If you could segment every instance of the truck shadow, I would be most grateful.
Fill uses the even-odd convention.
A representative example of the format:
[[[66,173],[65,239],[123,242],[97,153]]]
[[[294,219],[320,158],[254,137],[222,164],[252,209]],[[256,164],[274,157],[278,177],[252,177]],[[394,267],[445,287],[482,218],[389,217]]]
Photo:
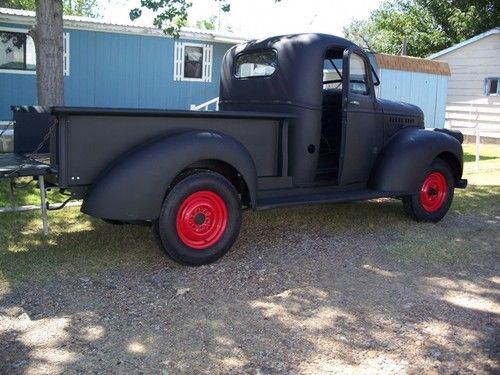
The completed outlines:
[[[445,229],[454,226],[467,238],[472,222],[476,240],[465,245],[473,256],[461,262],[414,260],[386,250],[388,244],[398,246],[405,240],[394,233],[416,228],[414,223],[402,219],[401,207],[397,202],[369,203],[289,209],[246,214],[240,239],[230,253],[216,264],[195,268],[180,267],[165,259],[155,246],[146,227],[114,227],[92,220],[71,232],[55,230],[63,223],[52,217],[54,231],[46,242],[29,244],[22,251],[2,253],[2,273],[14,278],[6,266],[36,260],[42,271],[55,268],[49,279],[38,283],[19,283],[0,298],[0,333],[4,347],[0,353],[1,373],[26,373],[35,369],[52,373],[98,372],[103,373],[167,372],[175,373],[318,373],[359,371],[400,372],[434,370],[440,372],[460,371],[487,372],[495,370],[495,321],[498,317],[497,295],[498,279],[492,259],[495,239],[491,232],[491,215],[464,217],[452,213],[439,227]],[[75,250],[72,262],[65,251]],[[142,256],[125,261],[136,252]],[[57,264],[60,252],[66,260]],[[14,239],[9,237],[7,244],[10,248]]]

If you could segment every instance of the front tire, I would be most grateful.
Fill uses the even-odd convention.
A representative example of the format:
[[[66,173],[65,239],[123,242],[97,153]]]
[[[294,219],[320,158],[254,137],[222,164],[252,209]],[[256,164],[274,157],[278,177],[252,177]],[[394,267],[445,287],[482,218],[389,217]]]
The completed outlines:
[[[195,266],[211,263],[223,256],[231,247],[238,236],[241,224],[241,206],[237,191],[229,181],[219,174],[208,172],[197,172],[186,177],[176,184],[166,197],[162,206],[159,219],[153,224],[155,234],[166,254],[179,263]]]
[[[441,159],[435,159],[427,170],[421,183],[419,192],[408,196],[403,197],[403,206],[407,214],[413,219],[417,221],[432,222],[438,222],[446,215],[452,203],[454,192],[454,179],[449,165]]]

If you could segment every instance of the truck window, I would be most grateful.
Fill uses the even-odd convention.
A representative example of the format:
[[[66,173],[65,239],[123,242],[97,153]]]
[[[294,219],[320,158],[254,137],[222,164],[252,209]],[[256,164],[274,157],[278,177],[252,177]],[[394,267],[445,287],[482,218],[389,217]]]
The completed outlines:
[[[327,56],[324,61],[323,74],[323,90],[335,89],[340,90],[342,89],[342,67],[343,63],[341,57],[335,58],[331,58]]]
[[[277,56],[275,51],[264,51],[266,52],[261,52],[245,54],[238,56],[235,65],[235,77],[239,78],[264,77],[272,75],[276,69],[277,65]]]
[[[366,75],[365,64],[363,59],[357,54],[353,53],[350,58],[350,72],[349,77],[350,89],[351,93],[357,94],[368,95],[368,89]]]

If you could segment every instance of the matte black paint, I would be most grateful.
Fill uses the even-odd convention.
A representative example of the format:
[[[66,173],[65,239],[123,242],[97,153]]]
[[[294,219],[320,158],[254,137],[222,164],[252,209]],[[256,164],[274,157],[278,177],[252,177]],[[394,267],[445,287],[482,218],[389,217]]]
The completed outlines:
[[[366,54],[352,43],[342,38],[321,34],[302,34],[276,37],[235,46],[225,55],[222,67],[220,94],[220,112],[214,112],[56,107],[49,113],[58,120],[57,131],[51,139],[51,166],[58,171],[58,185],[85,199],[81,211],[97,217],[126,221],[152,220],[157,218],[166,193],[180,173],[191,166],[199,166],[201,161],[219,161],[231,166],[240,174],[249,192],[251,206],[258,209],[300,204],[313,204],[385,197],[398,197],[416,192],[425,170],[437,156],[449,161],[458,187],[465,186],[462,177],[463,157],[460,136],[449,132],[424,130],[423,113],[417,106],[377,99],[374,94],[372,74],[368,74],[369,96],[349,92],[349,54],[356,53],[364,60],[367,73],[372,71]],[[338,179],[316,182],[315,178],[319,165],[319,154],[322,131],[323,99],[322,80],[324,55],[331,49],[344,51],[342,104],[331,126],[338,126],[340,149]],[[268,77],[239,79],[234,76],[233,62],[240,54],[275,50],[279,61],[274,74]]]
[[[463,151],[461,145],[457,139],[445,133],[431,130],[426,130],[414,128],[402,129],[390,139],[379,156],[377,160],[369,182],[369,187],[376,190],[389,191],[416,192],[419,188],[426,169],[437,156],[447,153],[456,159],[457,163],[460,167],[460,171],[454,171],[457,176],[461,177],[462,173],[463,159]],[[458,184],[458,178],[456,182]]]
[[[37,106],[12,106],[14,126],[14,153],[21,154],[25,154],[32,153],[39,145],[50,128],[52,121],[50,114],[45,107]],[[49,153],[49,142],[47,142],[39,149],[38,153]]]
[[[169,187],[177,175],[190,165],[201,160],[219,160],[234,166],[244,179],[248,187],[253,203],[256,198],[256,184],[257,172],[252,157],[242,144],[230,136],[221,133],[197,131],[190,131],[163,138],[147,144],[133,152],[121,158],[98,178],[88,192],[82,206],[82,212],[101,218],[121,220],[150,220],[158,218],[162,202]],[[154,159],[159,162],[153,164]]]

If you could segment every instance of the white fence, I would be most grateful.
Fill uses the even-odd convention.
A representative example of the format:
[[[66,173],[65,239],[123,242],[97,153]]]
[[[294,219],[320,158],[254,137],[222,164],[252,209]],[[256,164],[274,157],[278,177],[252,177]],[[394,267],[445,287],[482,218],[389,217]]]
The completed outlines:
[[[500,139],[500,103],[489,104],[467,103],[448,103],[446,108],[445,123],[445,127],[447,128],[461,131],[464,135],[474,136],[476,145],[475,154],[476,170],[479,170],[480,149],[481,137],[484,137]]]

